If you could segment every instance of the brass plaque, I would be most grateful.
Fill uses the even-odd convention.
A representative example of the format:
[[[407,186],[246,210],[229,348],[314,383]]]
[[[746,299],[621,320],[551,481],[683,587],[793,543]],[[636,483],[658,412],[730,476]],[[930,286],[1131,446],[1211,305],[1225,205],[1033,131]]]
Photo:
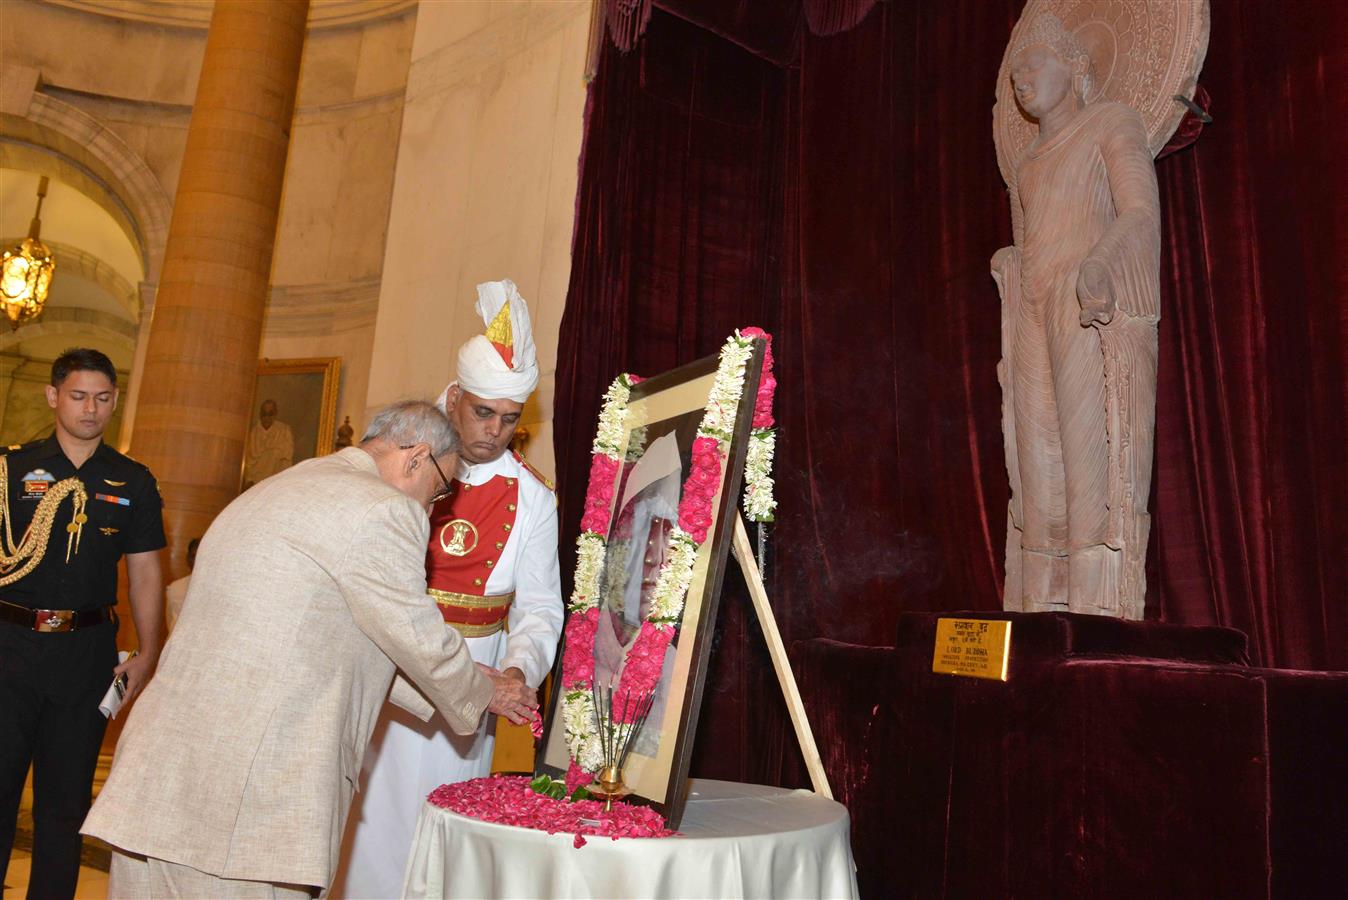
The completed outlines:
[[[1011,622],[1007,620],[995,620],[938,618],[932,666],[932,672],[1007,681],[1010,650]]]

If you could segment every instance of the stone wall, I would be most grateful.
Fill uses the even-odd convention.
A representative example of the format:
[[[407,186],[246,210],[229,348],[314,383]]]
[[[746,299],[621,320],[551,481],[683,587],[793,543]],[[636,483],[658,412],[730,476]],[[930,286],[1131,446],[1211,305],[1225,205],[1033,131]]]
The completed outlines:
[[[347,414],[358,424],[364,409],[387,222],[411,44],[417,9],[414,3],[373,0],[366,3],[316,4],[310,17],[272,274],[273,293],[263,334],[262,356],[276,358],[341,356],[343,376],[337,421]],[[174,197],[208,26],[209,4],[84,3],[5,0],[0,20],[0,56],[7,73],[37,71],[36,103],[76,110],[144,165],[166,198]],[[31,158],[33,152],[69,153],[70,147],[42,147],[43,129],[22,120],[23,110],[6,109],[0,140]],[[126,447],[134,421],[136,384],[134,371],[122,402],[130,419],[116,443]],[[19,389],[18,369],[31,358],[13,353],[0,375],[8,381],[0,395]],[[147,307],[152,307],[156,249],[162,255],[162,233],[157,246],[144,247],[144,277],[150,284]],[[50,359],[30,359],[38,368]]]
[[[422,4],[416,22],[378,307],[367,410],[404,396],[436,396],[453,376],[456,347],[483,327],[474,311],[476,283],[504,278],[514,280],[531,308],[543,381],[521,420],[530,430],[528,457],[547,474],[554,472],[551,423],[557,336],[567,288],[585,94],[583,76],[589,24],[590,0],[539,2],[471,2]]]

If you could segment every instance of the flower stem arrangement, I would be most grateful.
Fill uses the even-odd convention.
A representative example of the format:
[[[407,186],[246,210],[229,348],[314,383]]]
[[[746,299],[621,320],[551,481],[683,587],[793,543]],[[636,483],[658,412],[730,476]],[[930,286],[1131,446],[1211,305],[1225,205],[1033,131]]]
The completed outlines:
[[[654,703],[654,691],[634,696],[629,692],[623,693],[618,713],[614,712],[614,693],[611,687],[603,690],[593,685],[592,697],[595,713],[595,729],[599,736],[603,754],[603,763],[597,774],[597,782],[589,790],[604,797],[606,810],[611,810],[613,801],[626,793],[623,777],[623,770],[636,737],[646,723]]]
[[[772,407],[776,384],[772,371],[771,337],[760,328],[739,329],[723,344],[703,414],[691,447],[691,470],[682,487],[675,524],[670,529],[648,608],[625,658],[618,681],[600,691],[595,683],[594,653],[612,506],[636,421],[628,421],[631,389],[643,379],[625,373],[614,380],[605,394],[592,449],[590,474],[581,523],[573,593],[569,599],[562,667],[562,715],[570,761],[564,789],[569,793],[615,762],[620,769],[651,707],[668,646],[677,634],[699,553],[706,543],[715,518],[714,502],[719,490],[743,395],[748,363],[753,357],[755,340],[764,340],[765,354],[754,407],[746,460],[743,505],[746,517],[761,524],[772,521],[776,505],[771,474],[776,440]]]

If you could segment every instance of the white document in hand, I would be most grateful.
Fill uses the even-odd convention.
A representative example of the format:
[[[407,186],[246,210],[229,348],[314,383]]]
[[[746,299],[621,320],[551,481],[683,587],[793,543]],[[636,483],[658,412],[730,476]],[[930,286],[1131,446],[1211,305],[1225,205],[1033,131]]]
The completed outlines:
[[[99,705],[99,710],[106,718],[114,719],[122,706],[125,698],[125,681],[123,676],[116,676]],[[126,662],[130,655],[127,651],[118,651],[119,664]]]

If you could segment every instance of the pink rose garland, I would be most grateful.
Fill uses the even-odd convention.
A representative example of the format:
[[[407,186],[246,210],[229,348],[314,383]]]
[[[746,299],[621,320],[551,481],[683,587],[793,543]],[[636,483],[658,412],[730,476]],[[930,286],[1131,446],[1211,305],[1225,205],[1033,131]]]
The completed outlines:
[[[614,493],[619,461],[595,452],[592,457],[589,480],[581,526],[582,532],[592,532],[602,537],[606,537],[610,516],[610,506]]]
[[[756,429],[770,428],[776,423],[773,414],[773,401],[777,384],[773,371],[772,336],[759,327],[749,327],[740,330],[742,336],[751,338],[756,337],[765,340],[765,352],[762,372],[755,402],[755,408],[752,427]]]
[[[656,625],[648,621],[642,623],[637,637],[627,655],[619,687],[614,693],[614,718],[621,723],[630,723],[635,720],[638,707],[637,702],[624,703],[624,697],[638,698],[654,691],[662,672],[666,650],[675,635],[675,627],[667,625]]]
[[[685,482],[678,510],[679,527],[689,534],[698,545],[705,543],[712,520],[712,503],[720,483],[722,454],[719,441],[710,437],[697,437],[693,443],[692,450],[691,473]]]
[[[598,626],[599,610],[597,606],[582,612],[573,613],[566,627],[566,638],[563,656],[563,684],[567,690],[588,689],[594,677],[594,656],[593,649]]]

